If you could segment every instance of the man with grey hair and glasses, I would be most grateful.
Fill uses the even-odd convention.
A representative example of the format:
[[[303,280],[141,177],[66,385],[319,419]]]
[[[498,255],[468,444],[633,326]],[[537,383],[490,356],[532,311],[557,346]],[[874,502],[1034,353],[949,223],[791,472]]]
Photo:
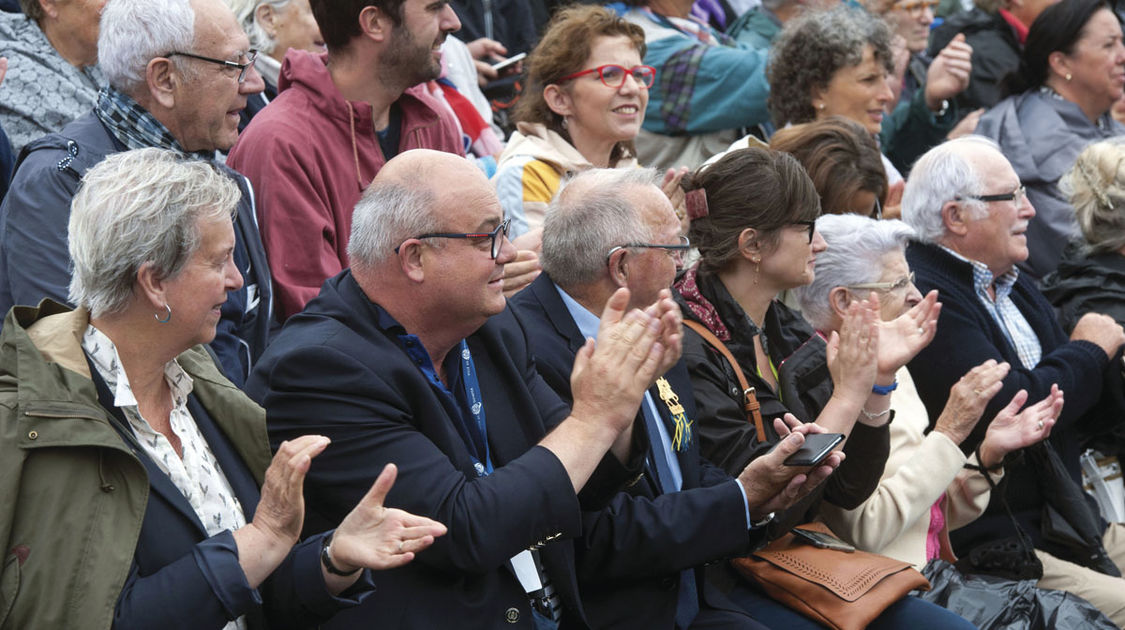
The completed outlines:
[[[804,433],[820,430],[816,424],[805,425],[769,453],[751,462],[737,479],[702,458],[694,431],[696,412],[687,366],[680,360],[647,390],[635,423],[646,430],[641,444],[648,459],[644,477],[613,498],[607,510],[584,513],[582,542],[575,547],[583,606],[594,627],[639,628],[763,628],[705,578],[704,564],[747,553],[764,544],[774,511],[784,510],[827,477],[844,456],[837,452],[813,471],[782,464],[803,443]],[[566,401],[572,397],[570,367],[586,338],[598,332],[600,314],[618,289],[628,287],[633,308],[645,308],[665,297],[690,243],[680,233],[680,223],[653,169],[594,169],[578,174],[566,184],[548,209],[544,226],[542,258],[544,273],[512,299],[512,308],[524,323],[535,352],[535,366],[546,382]],[[617,531],[636,532],[625,540],[615,540]]]
[[[234,222],[236,235],[235,259],[245,286],[228,294],[215,340],[211,344],[228,378],[240,386],[268,341],[271,317],[270,271],[256,226],[253,195],[248,180],[222,164],[217,151],[227,151],[236,141],[239,115],[249,95],[262,91],[262,79],[253,68],[256,53],[229,8],[220,0],[109,0],[102,14],[98,47],[99,64],[110,84],[100,92],[95,109],[57,132],[30,144],[21,156],[9,192],[0,208],[0,312],[18,304],[37,305],[44,297],[66,303],[70,271],[66,232],[71,200],[84,173],[107,155],[128,149],[161,148],[214,163],[238,184],[242,195]]]
[[[378,589],[362,606],[337,618],[330,627],[419,628],[588,627],[574,574],[574,538],[582,533],[582,509],[598,509],[641,470],[640,455],[635,453],[633,422],[644,391],[680,356],[679,310],[668,296],[648,310],[629,309],[627,290],[609,299],[595,342],[586,343],[572,366],[573,404],[569,407],[536,374],[525,328],[506,306],[503,290],[504,266],[516,256],[495,190],[475,165],[452,153],[413,149],[389,160],[356,206],[348,250],[351,267],[325,282],[319,295],[289,320],[252,373],[246,391],[266,408],[273,444],[314,430],[333,441],[318,458],[305,483],[308,534],[333,527],[389,460],[401,470],[387,503],[446,522],[450,532],[408,566],[376,579]]]
[[[973,367],[991,358],[1012,367],[973,431],[960,445],[966,454],[975,452],[995,415],[1019,390],[1027,390],[1029,400],[1042,400],[1057,383],[1067,401],[1048,442],[1025,449],[1023,459],[1005,463],[1003,481],[982,517],[953,533],[952,540],[957,555],[978,558],[980,570],[998,570],[985,559],[999,557],[997,543],[1016,536],[1033,544],[1042,567],[1039,587],[1071,591],[1092,603],[1120,625],[1125,624],[1125,584],[1119,574],[1125,567],[1125,526],[1105,523],[1082,501],[1079,456],[1090,440],[1119,430],[1124,419],[1120,362],[1125,332],[1110,316],[1092,313],[1083,316],[1068,339],[1051,308],[1033,281],[1015,267],[1029,256],[1026,229],[1036,215],[1012,166],[991,140],[969,135],[932,148],[915,164],[904,192],[902,218],[917,232],[907,251],[907,260],[922,294],[937,288],[943,308],[934,341],[908,365],[931,419],[939,417],[952,385]],[[1070,542],[1059,542],[1059,525],[1077,530],[1079,536]],[[1003,568],[1038,570],[1032,557]]]

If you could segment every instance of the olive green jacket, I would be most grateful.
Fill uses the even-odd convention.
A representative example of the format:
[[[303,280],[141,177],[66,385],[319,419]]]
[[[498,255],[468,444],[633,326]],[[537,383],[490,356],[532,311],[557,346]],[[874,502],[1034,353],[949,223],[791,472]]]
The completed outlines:
[[[146,470],[112,426],[110,415],[100,404],[80,342],[89,320],[87,311],[75,311],[46,300],[37,307],[14,307],[6,318],[0,338],[0,539],[4,553],[0,571],[0,629],[57,628],[111,628],[117,600],[130,570],[150,490]],[[194,381],[193,394],[225,433],[260,485],[270,459],[264,412],[222,375],[205,349],[199,345],[178,356],[178,362]]]

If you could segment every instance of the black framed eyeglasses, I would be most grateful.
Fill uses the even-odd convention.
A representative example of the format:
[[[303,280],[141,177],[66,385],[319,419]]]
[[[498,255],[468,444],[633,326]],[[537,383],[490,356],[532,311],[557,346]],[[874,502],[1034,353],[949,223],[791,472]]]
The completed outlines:
[[[816,221],[795,221],[790,224],[795,225],[803,226],[807,228],[808,242],[810,245],[814,237],[815,231]]]
[[[972,199],[983,202],[1014,201],[1017,206],[1022,204],[1022,202],[1026,197],[1026,191],[1025,186],[1021,184],[1016,189],[1009,193],[1005,193],[984,195],[976,195],[968,194],[955,198],[958,200],[965,198]]]
[[[429,233],[420,235],[412,238],[418,239],[437,238],[468,239],[482,239],[487,238],[491,239],[490,248],[490,254],[492,259],[496,259],[500,252],[504,240],[507,236],[510,228],[511,219],[507,218],[502,221],[493,231],[480,233]],[[397,255],[401,245],[393,250]]]
[[[846,286],[847,289],[856,290],[870,290],[893,293],[902,291],[915,282],[915,272],[910,272],[909,274],[893,282],[876,282],[855,284]]]
[[[239,69],[238,80],[239,85],[244,83],[249,68],[253,66],[259,53],[257,49],[251,49],[246,53],[247,63],[239,63],[227,60],[218,59],[180,51],[174,51],[164,54],[163,57],[181,56],[204,61],[233,68]]]
[[[678,263],[682,262],[684,254],[691,248],[690,241],[687,236],[680,236],[678,244],[671,245],[667,244],[637,243],[629,243],[612,247],[606,254],[606,262],[608,263],[613,254],[619,250],[632,248],[649,249],[658,249],[663,250],[675,259]]]

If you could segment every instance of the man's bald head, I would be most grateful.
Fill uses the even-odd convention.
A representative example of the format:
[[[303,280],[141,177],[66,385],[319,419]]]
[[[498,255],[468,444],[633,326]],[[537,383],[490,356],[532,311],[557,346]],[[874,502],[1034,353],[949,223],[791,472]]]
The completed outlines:
[[[460,205],[494,201],[496,197],[488,180],[476,165],[463,157],[454,154],[426,149],[415,149],[397,155],[383,166],[354,209],[348,253],[352,266],[376,266],[394,255],[394,250],[404,241],[422,234],[441,231],[449,213]]]

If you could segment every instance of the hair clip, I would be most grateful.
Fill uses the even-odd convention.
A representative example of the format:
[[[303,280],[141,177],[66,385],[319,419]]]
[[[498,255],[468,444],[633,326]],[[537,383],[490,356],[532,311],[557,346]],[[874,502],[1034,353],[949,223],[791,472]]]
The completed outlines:
[[[709,210],[705,188],[698,188],[685,193],[685,200],[686,212],[689,220],[694,220],[708,216]]]
[[[1076,164],[1078,170],[1086,181],[1097,198],[1106,209],[1112,210],[1113,206],[1108,196],[1092,175],[1086,165],[1080,159]]]

